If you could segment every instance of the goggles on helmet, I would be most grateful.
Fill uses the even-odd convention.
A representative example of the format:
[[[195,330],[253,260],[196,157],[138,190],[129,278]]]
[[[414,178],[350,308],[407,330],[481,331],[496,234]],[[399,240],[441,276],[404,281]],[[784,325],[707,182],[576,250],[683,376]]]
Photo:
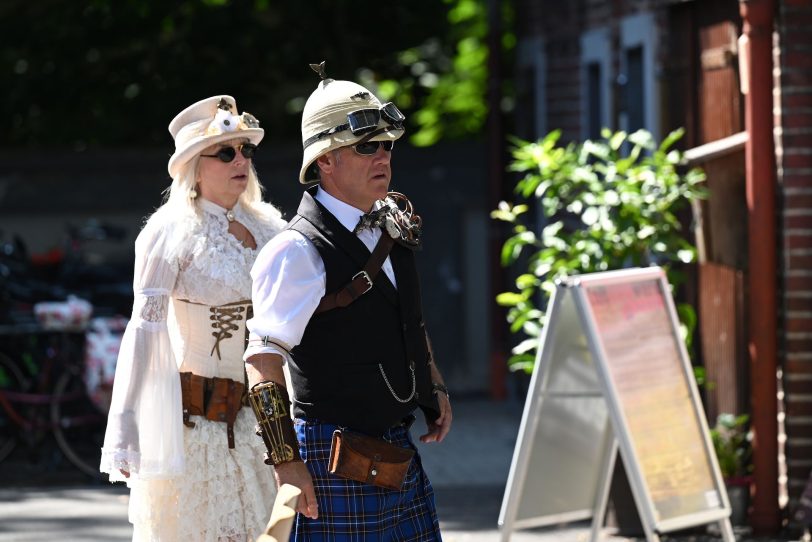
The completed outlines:
[[[402,129],[405,117],[399,109],[391,102],[387,102],[378,109],[370,108],[366,109],[362,109],[352,112],[347,115],[347,122],[330,129],[321,132],[309,138],[302,143],[304,148],[324,137],[346,130],[350,130],[353,135],[357,136],[365,134],[375,129],[382,119],[396,129]]]

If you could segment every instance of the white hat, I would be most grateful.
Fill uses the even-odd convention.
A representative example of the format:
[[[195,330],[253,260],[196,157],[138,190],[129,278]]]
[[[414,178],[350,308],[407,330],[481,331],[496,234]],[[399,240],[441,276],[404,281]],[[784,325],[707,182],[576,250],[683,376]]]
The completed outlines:
[[[184,164],[211,145],[236,138],[245,138],[255,145],[261,141],[265,131],[259,127],[259,121],[249,113],[237,114],[236,102],[233,97],[226,95],[212,97],[199,101],[180,112],[170,123],[168,128],[175,142],[175,151],[168,163],[169,174],[174,178]]]
[[[353,144],[363,139],[375,141],[397,140],[405,133],[402,124],[394,126],[381,115],[378,125],[372,132],[372,138],[369,131],[356,135],[348,128],[333,133],[329,132],[348,123],[348,114],[364,109],[381,110],[383,104],[368,89],[354,82],[324,78],[322,63],[320,75],[323,79],[308,99],[303,110],[301,129],[304,150],[299,179],[301,184],[308,184],[317,181],[317,178],[307,178],[311,165],[322,155],[337,148]],[[310,65],[316,71],[317,65]]]

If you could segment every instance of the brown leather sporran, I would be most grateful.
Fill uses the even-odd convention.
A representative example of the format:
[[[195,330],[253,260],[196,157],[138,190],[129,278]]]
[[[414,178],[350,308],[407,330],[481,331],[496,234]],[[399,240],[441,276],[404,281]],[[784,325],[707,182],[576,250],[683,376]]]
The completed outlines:
[[[329,472],[341,477],[393,490],[400,490],[415,452],[411,449],[399,447],[381,439],[349,431],[337,429],[333,432],[329,462]]]

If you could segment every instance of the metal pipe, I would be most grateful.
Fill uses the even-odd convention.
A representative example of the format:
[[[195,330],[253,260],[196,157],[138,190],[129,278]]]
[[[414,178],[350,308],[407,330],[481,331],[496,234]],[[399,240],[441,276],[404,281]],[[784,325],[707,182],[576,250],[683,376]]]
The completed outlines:
[[[487,142],[489,193],[488,203],[491,209],[496,209],[500,200],[503,199],[505,163],[504,158],[504,129],[501,109],[502,91],[502,47],[501,0],[487,0],[488,43],[488,75],[487,98],[488,107],[487,130]],[[491,399],[501,400],[506,397],[507,356],[503,353],[507,343],[506,326],[503,310],[491,300],[491,343],[489,391]],[[504,281],[505,273],[500,264],[501,245],[503,240],[499,236],[500,230],[495,220],[491,220],[490,258],[491,266],[491,299],[495,298],[496,294],[504,290]]]
[[[748,313],[749,326],[748,345],[751,386],[751,425],[753,432],[754,491],[750,523],[756,533],[771,534],[780,530],[780,514],[778,498],[777,343],[777,308],[776,293],[778,289],[776,248],[777,240],[775,197],[776,187],[775,146],[773,135],[773,77],[772,40],[776,0],[739,0],[740,13],[743,21],[742,53],[742,82],[745,93],[745,123],[748,139],[745,149],[746,197],[748,210],[749,290]]]

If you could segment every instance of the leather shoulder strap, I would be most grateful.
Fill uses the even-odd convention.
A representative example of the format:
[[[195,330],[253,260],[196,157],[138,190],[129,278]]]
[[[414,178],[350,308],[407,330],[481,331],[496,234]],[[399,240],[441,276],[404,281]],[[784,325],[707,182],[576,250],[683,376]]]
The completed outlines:
[[[318,314],[339,307],[346,307],[371,289],[375,279],[395,242],[393,238],[383,232],[370,257],[367,261],[362,271],[358,272],[349,283],[337,291],[325,294],[313,314]]]

